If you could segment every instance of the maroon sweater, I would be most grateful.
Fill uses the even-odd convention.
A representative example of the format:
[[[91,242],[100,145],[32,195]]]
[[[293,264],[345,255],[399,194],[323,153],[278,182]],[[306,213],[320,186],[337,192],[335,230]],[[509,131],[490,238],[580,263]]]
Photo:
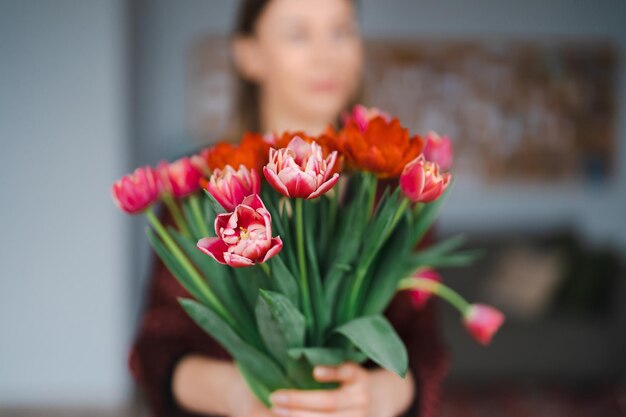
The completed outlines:
[[[146,303],[129,357],[129,366],[133,376],[144,392],[154,417],[189,417],[198,415],[184,411],[179,407],[172,395],[171,377],[178,360],[191,353],[201,354],[220,359],[232,360],[231,356],[210,336],[198,327],[177,303],[177,297],[190,297],[157,256],[153,252],[149,288]],[[407,347],[410,367],[416,382],[416,390],[413,404],[405,416],[435,417],[439,415],[440,389],[448,368],[448,356],[441,343],[437,327],[435,305],[429,302],[427,307],[418,311],[412,308],[407,292],[398,292],[384,314],[390,321]],[[172,224],[172,220],[166,210],[161,207],[159,216],[165,225]],[[377,365],[369,361],[363,365],[369,368]]]

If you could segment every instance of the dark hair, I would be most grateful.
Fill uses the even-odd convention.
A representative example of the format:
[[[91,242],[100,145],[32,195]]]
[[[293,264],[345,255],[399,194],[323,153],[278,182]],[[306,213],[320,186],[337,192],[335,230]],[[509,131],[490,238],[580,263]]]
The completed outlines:
[[[239,138],[243,132],[248,131],[261,132],[259,88],[257,84],[244,78],[238,71],[235,71],[236,89],[236,96],[234,110],[234,125],[232,130],[235,138]],[[253,36],[255,32],[255,26],[260,16],[271,0],[241,0],[232,33],[232,37],[243,36]],[[362,94],[360,87],[357,96],[350,104],[351,106],[360,101]]]
[[[235,71],[236,83],[235,118],[235,124],[234,128],[235,132],[252,131],[259,132],[261,128],[260,113],[259,88],[257,84],[244,78],[238,71]],[[271,0],[241,0],[232,36],[253,36],[255,31],[255,26],[262,12]]]

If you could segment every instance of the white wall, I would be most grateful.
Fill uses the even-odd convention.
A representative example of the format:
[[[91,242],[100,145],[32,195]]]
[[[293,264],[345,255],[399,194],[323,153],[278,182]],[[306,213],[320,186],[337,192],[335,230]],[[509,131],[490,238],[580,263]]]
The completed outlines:
[[[119,404],[128,392],[128,379],[125,365],[129,315],[127,286],[130,279],[128,258],[125,254],[127,219],[114,208],[108,191],[113,180],[129,168],[126,159],[125,6],[122,0],[58,0],[52,1],[0,1],[0,188],[2,192],[0,214],[0,405],[71,403],[90,406]]]

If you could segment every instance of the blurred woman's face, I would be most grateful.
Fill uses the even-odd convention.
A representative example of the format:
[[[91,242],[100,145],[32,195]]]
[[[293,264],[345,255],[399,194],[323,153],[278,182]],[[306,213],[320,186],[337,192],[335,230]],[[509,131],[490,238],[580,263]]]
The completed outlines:
[[[260,85],[263,105],[273,105],[280,109],[287,109],[298,117],[319,119],[331,121],[343,110],[355,93],[359,85],[362,65],[362,45],[352,0],[271,0],[257,21],[255,36],[247,40],[248,44],[242,51],[246,56],[239,60],[244,63],[243,74]]]

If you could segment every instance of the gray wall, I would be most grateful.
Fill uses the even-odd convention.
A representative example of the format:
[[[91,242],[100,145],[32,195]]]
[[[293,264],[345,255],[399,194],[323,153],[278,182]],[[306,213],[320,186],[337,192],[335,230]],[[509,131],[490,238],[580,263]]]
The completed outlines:
[[[109,188],[114,179],[128,169],[127,155],[126,108],[125,4],[120,0],[84,0],[27,1],[0,1],[0,184],[2,191],[0,224],[0,405],[71,403],[87,405],[115,404],[125,400],[129,386],[125,363],[130,312],[127,287],[130,280],[129,259],[126,254],[128,221],[112,204]]]

